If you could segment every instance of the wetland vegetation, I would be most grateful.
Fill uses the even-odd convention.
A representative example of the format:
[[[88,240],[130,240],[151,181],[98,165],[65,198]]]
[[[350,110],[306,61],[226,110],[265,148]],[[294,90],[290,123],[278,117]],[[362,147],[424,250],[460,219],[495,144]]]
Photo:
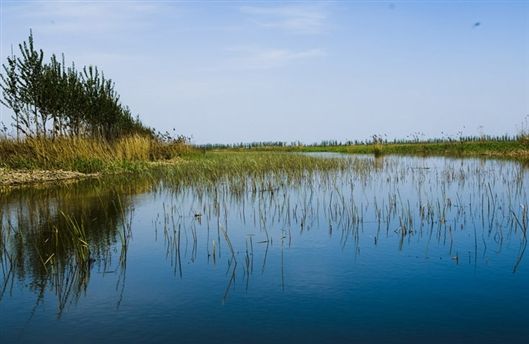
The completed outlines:
[[[383,139],[381,135],[374,135],[372,139],[363,141],[348,141],[344,142],[332,141],[324,141],[320,143],[306,144],[299,142],[258,142],[246,144],[218,145],[211,144],[199,146],[203,149],[244,151],[248,150],[257,151],[308,152],[329,152],[353,154],[372,154],[376,156],[385,155],[447,156],[458,157],[481,157],[514,159],[529,162],[529,124],[527,117],[518,134],[512,136],[506,135],[499,137],[488,136],[472,137],[460,136],[456,138],[448,137],[437,139],[423,139],[418,136],[401,140],[391,140]]]

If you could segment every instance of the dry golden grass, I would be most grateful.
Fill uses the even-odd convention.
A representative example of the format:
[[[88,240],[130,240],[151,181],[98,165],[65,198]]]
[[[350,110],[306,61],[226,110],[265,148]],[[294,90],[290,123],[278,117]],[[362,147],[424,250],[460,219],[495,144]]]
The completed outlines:
[[[145,161],[150,160],[150,156],[151,148],[153,140],[149,138],[141,136],[136,135],[134,136],[126,137],[119,139],[116,143],[113,148],[117,158],[124,160],[128,160],[132,161],[141,160]]]
[[[190,151],[188,145],[181,143],[164,142],[145,136],[136,135],[121,138],[111,143],[100,139],[67,137],[59,138],[54,140],[41,138],[30,138],[18,141],[7,139],[0,140],[0,167],[15,169],[35,169],[54,170],[58,169],[91,173],[109,170],[130,169],[135,169],[150,161],[154,161],[172,159]]]

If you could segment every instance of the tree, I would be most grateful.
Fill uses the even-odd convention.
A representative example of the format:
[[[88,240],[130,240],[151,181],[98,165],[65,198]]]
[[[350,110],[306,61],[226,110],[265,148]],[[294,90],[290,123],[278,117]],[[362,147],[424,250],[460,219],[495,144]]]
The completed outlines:
[[[20,97],[18,85],[17,65],[15,56],[12,52],[10,57],[7,58],[7,64],[2,65],[5,75],[0,74],[0,86],[2,89],[3,99],[0,99],[1,104],[14,111],[13,121],[15,122],[16,134],[17,139],[19,139],[21,130],[24,133],[20,124],[20,116],[22,109],[22,103]]]
[[[44,51],[35,49],[31,30],[28,40],[18,45],[21,57],[10,56],[3,66],[5,74],[0,75],[3,94],[2,104],[13,110],[17,137],[21,134],[27,137],[46,137],[50,134],[53,139],[61,135],[88,136],[112,140],[122,135],[138,133],[152,135],[152,131],[144,126],[139,119],[134,118],[129,108],[121,104],[114,82],[108,78],[95,66],[84,67],[79,72],[73,62],[70,67],[66,68],[63,54],[61,63],[53,53],[48,62],[44,61]],[[52,128],[48,129],[47,124],[51,120]]]

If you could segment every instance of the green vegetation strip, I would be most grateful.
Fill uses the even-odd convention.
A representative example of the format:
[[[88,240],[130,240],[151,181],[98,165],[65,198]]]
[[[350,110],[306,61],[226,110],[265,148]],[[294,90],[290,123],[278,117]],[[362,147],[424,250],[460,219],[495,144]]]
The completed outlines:
[[[494,140],[486,141],[472,141],[466,142],[452,141],[440,142],[378,143],[347,145],[322,146],[318,145],[305,146],[301,145],[297,146],[264,146],[253,148],[247,150],[260,151],[303,152],[331,152],[355,154],[367,154],[382,155],[386,154],[407,155],[438,156],[484,157],[504,158],[508,158],[524,160],[529,160],[529,141],[519,139],[519,140],[498,141]],[[247,149],[231,148],[227,149],[239,151]]]

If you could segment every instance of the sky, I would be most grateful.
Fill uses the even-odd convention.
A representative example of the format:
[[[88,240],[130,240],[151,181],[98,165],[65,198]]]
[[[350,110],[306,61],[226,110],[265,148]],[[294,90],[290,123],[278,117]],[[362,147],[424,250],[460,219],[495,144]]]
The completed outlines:
[[[36,46],[44,50],[45,56],[64,53],[67,61],[75,61],[76,65],[97,65],[115,82],[122,101],[149,126],[192,137],[194,143],[225,143],[275,141],[314,143],[323,140],[363,140],[377,134],[388,138],[435,137],[488,134],[492,135],[517,134],[529,114],[529,1],[254,1],[20,1],[0,0],[0,43],[2,64],[33,29]],[[0,120],[9,124],[11,113],[1,105]]]

